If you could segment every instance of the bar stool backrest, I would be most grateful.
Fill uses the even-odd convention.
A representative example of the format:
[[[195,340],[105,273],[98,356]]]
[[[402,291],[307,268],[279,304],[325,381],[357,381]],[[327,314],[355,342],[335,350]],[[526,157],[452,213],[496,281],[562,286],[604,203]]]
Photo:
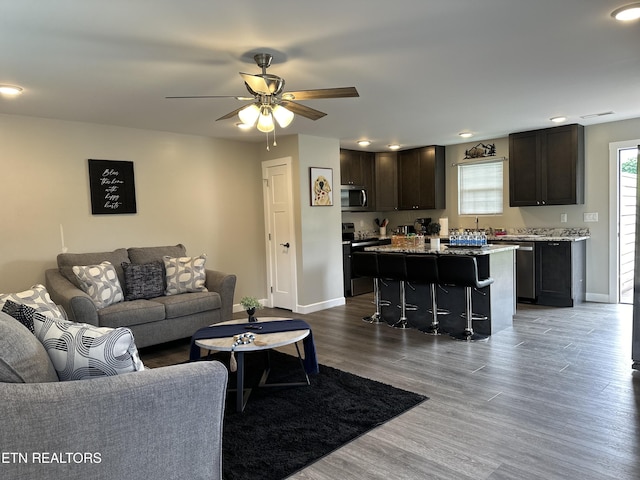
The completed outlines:
[[[454,285],[464,287],[472,287],[479,288],[479,284],[477,264],[476,258],[472,256],[468,256],[451,254],[452,255],[442,255],[438,257],[438,271],[441,283],[450,285]]]
[[[407,280],[411,282],[425,284],[439,284],[438,264],[437,257],[438,256],[426,254],[417,254],[413,255],[406,255]]]
[[[352,255],[352,269],[354,274],[361,277],[368,277],[375,278],[379,277],[378,260],[377,261],[378,254],[375,252],[354,252]]]
[[[397,280],[407,280],[406,255],[402,253],[379,253],[378,258],[379,277],[382,278]]]

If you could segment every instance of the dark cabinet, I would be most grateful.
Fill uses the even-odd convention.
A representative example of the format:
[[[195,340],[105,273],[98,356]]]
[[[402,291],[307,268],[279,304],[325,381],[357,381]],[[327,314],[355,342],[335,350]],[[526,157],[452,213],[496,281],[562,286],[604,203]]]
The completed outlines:
[[[510,207],[532,206],[584,204],[584,126],[576,124],[566,126],[509,134],[509,177]]]
[[[586,254],[586,246],[584,241],[574,242],[563,241],[559,242],[536,242],[536,281],[537,303],[543,305],[566,307],[570,307],[585,300],[586,281],[585,276]]]
[[[397,210],[398,206],[398,177],[397,152],[382,152],[375,154],[375,202],[377,211],[388,211]]]
[[[445,146],[428,146],[425,147],[398,152],[398,209],[445,209]]]
[[[374,153],[344,149],[340,149],[340,180],[342,185],[353,185],[365,187],[368,193],[368,210],[375,210],[375,178],[374,174],[375,162],[375,157]]]

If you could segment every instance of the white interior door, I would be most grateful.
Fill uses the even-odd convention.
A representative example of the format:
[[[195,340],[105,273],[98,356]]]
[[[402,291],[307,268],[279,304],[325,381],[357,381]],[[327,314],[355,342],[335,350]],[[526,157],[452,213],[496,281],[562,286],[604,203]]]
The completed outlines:
[[[296,251],[294,230],[291,173],[291,158],[285,158],[263,162],[263,184],[264,194],[267,260],[268,290],[270,296],[269,302],[272,307],[277,307],[295,311],[297,297],[295,272],[296,268]]]

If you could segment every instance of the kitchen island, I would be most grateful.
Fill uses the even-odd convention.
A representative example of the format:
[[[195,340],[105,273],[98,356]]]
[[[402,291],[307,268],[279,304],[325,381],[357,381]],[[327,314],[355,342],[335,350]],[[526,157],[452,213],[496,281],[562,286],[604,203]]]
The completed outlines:
[[[411,247],[390,245],[369,247],[364,250],[380,253],[397,253],[433,255],[468,255],[476,257],[479,278],[493,277],[494,281],[491,285],[473,293],[473,312],[485,316],[487,320],[474,322],[473,329],[479,333],[490,335],[511,326],[516,309],[515,264],[515,255],[518,245],[488,245],[482,248],[470,247],[459,247],[453,248],[443,245],[438,250],[433,250],[427,245]],[[438,319],[444,332],[455,333],[464,330],[465,320],[460,316],[465,310],[465,296],[463,287],[444,285],[437,288],[437,301],[439,309],[447,310],[450,314],[439,314]],[[407,318],[408,326],[419,329],[426,329],[432,321],[428,311],[431,303],[429,286],[411,283],[406,288]],[[390,325],[396,324],[400,317],[399,281],[384,280],[380,282],[381,298],[389,301],[391,305],[381,308],[382,318]]]

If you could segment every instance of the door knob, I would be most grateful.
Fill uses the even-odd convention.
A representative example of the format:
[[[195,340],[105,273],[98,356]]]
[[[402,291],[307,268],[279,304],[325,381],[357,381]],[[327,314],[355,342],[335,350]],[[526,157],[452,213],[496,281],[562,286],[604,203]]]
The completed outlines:
[[[291,247],[290,246],[289,242],[282,244],[279,245],[283,246],[287,248]]]

